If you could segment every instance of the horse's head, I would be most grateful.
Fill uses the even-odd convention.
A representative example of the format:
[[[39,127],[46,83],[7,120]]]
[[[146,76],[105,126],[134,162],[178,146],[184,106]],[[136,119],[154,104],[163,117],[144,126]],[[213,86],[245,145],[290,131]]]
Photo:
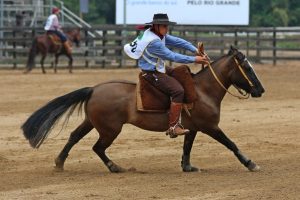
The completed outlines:
[[[231,46],[231,47],[228,53],[229,56],[232,56],[233,62],[236,67],[235,67],[233,72],[231,76],[231,80],[233,84],[233,85],[244,90],[248,93],[250,93],[252,97],[261,97],[262,95],[265,91],[254,70],[250,62],[247,60],[246,56],[235,48]]]
[[[78,48],[80,45],[80,37],[81,39],[80,32],[80,28],[76,28],[76,29],[71,30],[66,33],[71,41],[75,43]]]

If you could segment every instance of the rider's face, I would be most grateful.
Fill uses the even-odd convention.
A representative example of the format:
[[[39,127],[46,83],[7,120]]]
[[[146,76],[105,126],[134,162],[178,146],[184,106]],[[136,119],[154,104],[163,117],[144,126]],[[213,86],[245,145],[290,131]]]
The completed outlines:
[[[168,31],[168,25],[162,24],[160,25],[159,26],[159,33],[162,35],[166,35]]]

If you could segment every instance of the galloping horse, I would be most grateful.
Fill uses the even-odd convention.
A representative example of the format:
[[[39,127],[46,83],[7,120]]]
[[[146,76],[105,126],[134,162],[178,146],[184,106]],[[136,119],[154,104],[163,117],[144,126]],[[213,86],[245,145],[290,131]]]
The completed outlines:
[[[59,119],[66,113],[66,122],[77,106],[81,109],[84,103],[85,117],[84,121],[71,133],[68,141],[60,153],[55,160],[56,168],[62,171],[66,159],[71,148],[94,128],[99,132],[99,138],[93,147],[94,151],[100,158],[111,172],[121,172],[126,171],[108,158],[105,152],[122,130],[123,124],[128,123],[143,129],[147,130],[160,132],[168,129],[168,113],[154,113],[137,111],[136,104],[136,83],[128,81],[110,81],[91,87],[86,87],[58,97],[39,109],[30,116],[22,126],[23,133],[33,148],[38,148],[46,138]],[[210,136],[230,149],[242,164],[251,171],[259,171],[259,166],[245,156],[239,149],[224,133],[218,126],[220,119],[220,108],[222,100],[231,85],[243,90],[249,95],[253,97],[261,97],[265,90],[256,75],[250,63],[242,53],[235,48],[231,47],[227,55],[225,55],[213,62],[210,66],[211,72],[207,67],[195,74],[192,74],[198,98],[194,104],[194,108],[190,112],[191,117],[182,111],[182,123],[184,127],[189,129],[191,133],[185,134],[181,166],[184,172],[198,171],[198,168],[194,167],[190,164],[190,153],[197,131],[200,131]]]
[[[53,37],[55,35],[49,35],[45,33],[34,38],[31,49],[30,50],[28,59],[26,67],[25,73],[27,73],[31,71],[35,64],[35,58],[38,53],[40,53],[42,57],[40,63],[41,63],[42,73],[46,73],[45,69],[44,68],[44,60],[46,57],[48,52],[49,53],[55,54],[55,59],[54,70],[55,74],[57,71],[57,67],[58,59],[60,55],[66,55],[69,59],[69,72],[72,73],[72,69],[73,59],[71,54],[68,54],[60,40],[56,41],[55,42],[53,38],[57,37],[58,38],[57,36]],[[74,30],[67,31],[66,34],[68,40],[71,44],[74,42],[78,48],[79,45],[80,39],[80,29],[72,29]]]

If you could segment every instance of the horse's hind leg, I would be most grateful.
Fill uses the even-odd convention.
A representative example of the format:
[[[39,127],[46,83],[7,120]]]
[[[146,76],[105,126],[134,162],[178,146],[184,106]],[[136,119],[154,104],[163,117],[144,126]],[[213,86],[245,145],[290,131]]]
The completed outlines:
[[[100,137],[99,139],[93,147],[94,152],[98,155],[110,171],[111,172],[117,173],[120,172],[125,172],[126,170],[121,167],[117,165],[109,159],[105,153],[105,150],[111,145],[114,140],[118,135],[121,131],[122,126],[118,129],[114,128],[107,128],[107,126],[104,130],[102,127],[99,131],[100,135]]]
[[[221,129],[217,128],[216,128],[212,130],[205,133],[207,134],[219,142],[224,145],[233,152],[238,159],[244,166],[248,168],[249,171],[259,171],[260,169],[260,167],[254,163],[254,162],[249,159],[243,154],[242,153],[235,144],[235,143],[230,140],[224,133]]]
[[[65,145],[63,149],[60,153],[55,160],[56,168],[56,169],[61,170],[63,170],[64,164],[67,157],[72,147],[86,135],[94,128],[92,124],[86,119],[85,120],[85,121],[76,128],[71,134],[66,145]]]

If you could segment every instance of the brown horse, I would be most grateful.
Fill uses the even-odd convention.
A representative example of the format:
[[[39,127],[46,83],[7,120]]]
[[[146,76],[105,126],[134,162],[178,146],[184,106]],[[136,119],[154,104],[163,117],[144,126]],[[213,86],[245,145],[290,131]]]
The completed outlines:
[[[56,74],[57,70],[57,67],[58,59],[60,55],[66,55],[69,59],[69,72],[72,73],[72,69],[73,59],[71,54],[68,54],[64,47],[64,46],[57,36],[52,35],[54,34],[49,35],[45,33],[34,38],[31,49],[30,50],[28,59],[25,72],[26,73],[30,72],[35,65],[35,59],[36,55],[41,54],[41,68],[43,73],[47,73],[46,72],[44,68],[44,61],[47,55],[47,53],[51,53],[55,55],[54,71]],[[73,41],[77,46],[79,46],[80,38],[80,29],[74,29],[66,32],[66,37],[67,35],[68,40],[72,45]],[[58,41],[56,39],[57,37]]]
[[[84,121],[72,132],[66,145],[55,160],[56,168],[62,170],[66,159],[71,148],[94,128],[99,132],[99,138],[93,147],[94,152],[98,155],[111,172],[121,172],[125,170],[120,167],[108,158],[105,151],[112,143],[121,132],[123,124],[128,123],[146,130],[161,132],[168,129],[168,113],[153,113],[137,111],[136,104],[136,83],[125,81],[111,81],[91,87],[82,88],[57,98],[53,100],[32,114],[22,126],[23,133],[33,148],[37,148],[41,145],[57,122],[66,112],[66,122],[78,104],[80,109],[83,103],[86,117]],[[205,133],[224,145],[234,153],[241,163],[251,171],[259,171],[259,166],[245,156],[238,148],[224,133],[218,126],[220,119],[220,106],[227,89],[232,85],[242,89],[253,97],[259,97],[264,93],[264,89],[256,75],[250,63],[242,53],[235,48],[231,47],[228,54],[218,59],[212,63],[212,68],[219,82],[216,79],[210,70],[206,68],[193,75],[198,98],[189,116],[184,112],[182,112],[182,124],[191,131],[185,136],[181,166],[184,172],[198,171],[198,168],[194,167],[190,164],[190,154],[194,139],[198,130]]]

